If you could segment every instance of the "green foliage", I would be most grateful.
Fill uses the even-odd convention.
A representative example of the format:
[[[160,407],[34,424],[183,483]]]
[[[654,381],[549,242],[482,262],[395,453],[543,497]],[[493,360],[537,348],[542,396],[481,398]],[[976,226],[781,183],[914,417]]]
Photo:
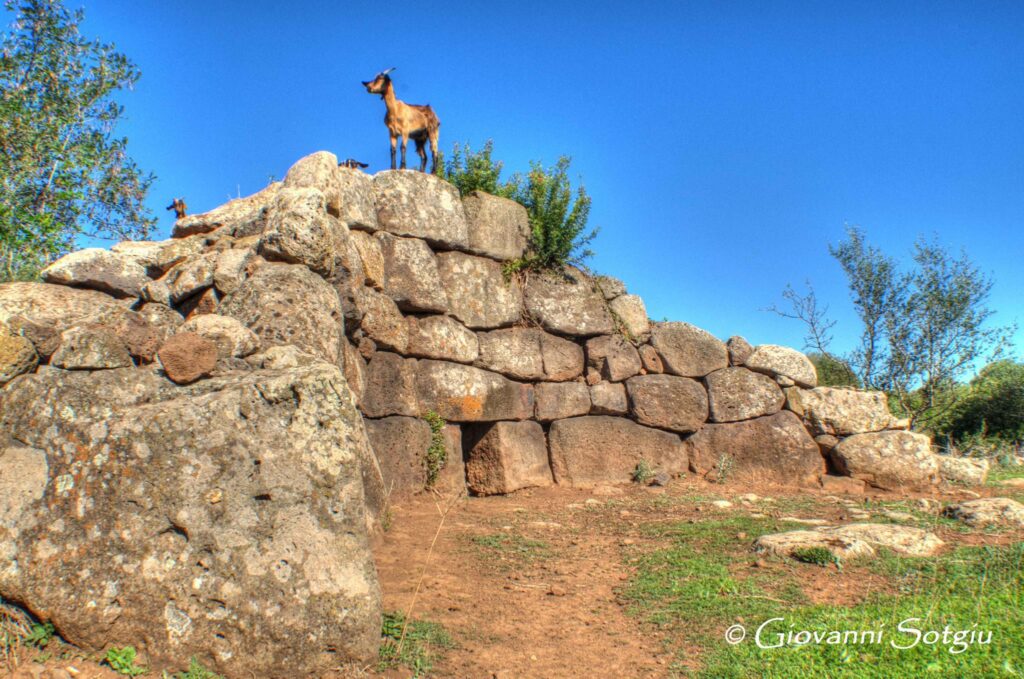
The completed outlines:
[[[443,651],[454,647],[454,643],[446,630],[439,624],[426,621],[408,620],[401,612],[385,612],[382,624],[382,641],[379,652],[379,668],[382,672],[389,668],[401,665],[411,669],[414,677],[419,677],[429,672]]]
[[[983,368],[964,390],[941,428],[941,432],[958,441],[964,442],[978,436],[990,437],[1004,443],[1024,443],[1024,363],[1005,360],[992,363]]]
[[[224,679],[223,676],[206,669],[198,662],[197,658],[193,656],[190,660],[189,667],[186,672],[180,672],[173,675],[168,675],[166,671],[162,673],[163,679]]]
[[[134,65],[111,45],[87,39],[79,33],[83,11],[70,12],[59,0],[6,0],[5,8],[16,16],[10,28],[3,34],[0,64],[0,280],[31,279],[48,261],[72,249],[79,237],[144,239],[154,223],[142,202],[154,177],[143,173],[127,155],[127,139],[114,137],[114,128],[124,112],[114,97],[119,90],[131,88],[141,75]]]
[[[500,184],[499,180],[503,167],[503,162],[492,160],[493,140],[488,140],[480,151],[474,152],[468,143],[464,144],[455,143],[451,157],[438,164],[436,174],[451,183],[465,196],[473,191],[478,190],[494,195],[509,197],[512,188],[507,184]]]
[[[716,465],[716,481],[722,484],[726,483],[734,470],[735,464],[735,460],[733,456],[723,451],[719,455]]]
[[[637,483],[645,484],[653,478],[655,474],[654,470],[645,459],[641,459],[637,464],[632,474],[632,480]]]
[[[435,484],[447,461],[447,448],[445,444],[444,429],[447,423],[439,414],[431,410],[421,416],[428,424],[431,431],[431,440],[425,458],[427,473],[426,487],[430,488]]]
[[[147,668],[135,665],[137,653],[133,646],[127,646],[120,649],[113,647],[107,650],[104,661],[117,673],[128,676],[136,676],[148,672]]]
[[[806,547],[793,550],[792,555],[795,560],[805,563],[817,565],[823,567],[833,564],[840,566],[840,559],[824,547]]]
[[[473,536],[470,541],[479,548],[479,554],[487,559],[500,562],[509,567],[548,558],[552,555],[550,545],[544,541],[532,539],[512,533],[500,533],[485,535]]]
[[[28,634],[24,639],[24,643],[41,649],[46,647],[53,638],[55,633],[55,629],[52,623],[47,622],[45,623],[33,623]]]
[[[587,230],[591,199],[582,185],[573,190],[569,177],[570,158],[564,155],[552,166],[546,167],[538,161],[531,162],[530,172],[514,174],[506,183],[500,181],[504,163],[492,159],[493,142],[488,140],[481,151],[474,152],[469,145],[455,144],[452,154],[438,174],[458,188],[463,195],[478,190],[517,201],[527,209],[531,230],[527,255],[521,259],[507,264],[505,268],[506,275],[524,270],[561,270],[567,266],[581,266],[593,253],[587,247],[597,235],[597,229]]]
[[[812,352],[807,355],[816,369],[819,386],[860,388],[862,384],[856,374],[847,362],[840,358],[818,352]]]

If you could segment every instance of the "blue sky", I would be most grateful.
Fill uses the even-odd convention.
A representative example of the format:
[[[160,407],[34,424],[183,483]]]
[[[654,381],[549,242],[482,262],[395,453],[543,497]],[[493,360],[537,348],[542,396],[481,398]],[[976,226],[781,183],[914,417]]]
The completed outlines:
[[[917,236],[935,237],[955,251],[962,247],[997,283],[991,300],[1002,324],[1024,319],[1024,227],[1024,2],[559,2],[238,2],[86,0],[85,33],[115,42],[141,69],[144,78],[124,100],[127,118],[121,128],[138,163],[158,175],[151,200],[165,237],[173,220],[163,209],[173,196],[183,195],[195,212],[256,191],[306,153],[324,149],[371,163],[371,172],[387,168],[389,159],[383,103],[358,84],[392,65],[398,96],[411,103],[432,103],[440,118],[443,150],[460,140],[478,146],[490,138],[510,171],[569,154],[593,199],[592,223],[601,227],[593,268],[621,278],[646,301],[651,317],[690,321],[722,337],[741,333],[753,342],[801,345],[802,327],[762,310],[779,300],[784,286],[810,280],[838,318],[836,349],[850,348],[857,330],[841,272],[826,250],[843,237],[844,224],[860,225],[876,245],[905,260]]]

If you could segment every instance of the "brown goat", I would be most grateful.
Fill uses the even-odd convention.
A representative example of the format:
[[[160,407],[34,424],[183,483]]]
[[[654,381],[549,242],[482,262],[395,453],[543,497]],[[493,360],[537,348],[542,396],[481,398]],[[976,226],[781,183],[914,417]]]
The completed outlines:
[[[187,212],[187,206],[183,198],[174,198],[171,205],[166,208],[168,210],[174,210],[176,214],[176,218],[180,219],[186,216]]]
[[[397,99],[389,74],[395,68],[390,68],[374,76],[374,80],[362,82],[368,93],[379,94],[386,104],[385,123],[390,133],[391,159],[391,169],[396,169],[396,145],[398,137],[401,137],[401,168],[406,169],[406,150],[408,139],[413,139],[416,145],[416,150],[421,160],[420,171],[425,173],[427,160],[425,145],[430,142],[432,165],[431,172],[436,172],[440,121],[429,105],[411,105]]]

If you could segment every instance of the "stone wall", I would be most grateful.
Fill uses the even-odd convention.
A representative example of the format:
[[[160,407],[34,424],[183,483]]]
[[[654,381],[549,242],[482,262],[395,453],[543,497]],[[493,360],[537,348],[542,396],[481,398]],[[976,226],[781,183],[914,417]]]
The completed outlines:
[[[0,596],[21,602],[75,643],[97,650],[112,642],[140,644],[153,660],[197,656],[224,672],[268,676],[374,657],[381,602],[366,540],[388,500],[425,489],[432,432],[422,416],[432,410],[449,422],[442,433],[448,461],[434,483],[442,490],[487,495],[555,484],[577,487],[628,481],[640,461],[666,474],[732,475],[795,484],[865,484],[894,489],[931,485],[945,472],[971,476],[978,470],[940,465],[927,440],[890,418],[882,394],[817,387],[814,366],[801,352],[774,345],[752,346],[739,336],[723,341],[688,323],[649,321],[643,301],[617,280],[578,271],[508,276],[503,265],[525,253],[529,227],[524,207],[480,192],[464,197],[440,178],[411,171],[386,171],[373,176],[338,166],[335,156],[321,151],[297,162],[281,182],[204,214],[182,218],[167,241],[126,243],[71,253],[42,272],[45,283],[0,284],[0,481]],[[143,602],[169,601],[160,612]],[[273,658],[251,649],[276,648]]]

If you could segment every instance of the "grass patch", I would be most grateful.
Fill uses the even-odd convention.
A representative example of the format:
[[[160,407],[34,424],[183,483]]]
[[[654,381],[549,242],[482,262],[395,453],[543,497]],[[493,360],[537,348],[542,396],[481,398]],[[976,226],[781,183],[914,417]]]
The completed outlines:
[[[147,673],[149,669],[135,664],[137,657],[137,652],[135,648],[131,646],[126,646],[123,648],[112,647],[106,651],[104,662],[117,673],[127,676],[136,676]]]
[[[833,564],[840,566],[840,559],[824,547],[806,547],[793,550],[792,555],[794,559],[803,563],[811,564],[826,567]]]
[[[431,441],[425,456],[425,462],[427,475],[426,484],[427,489],[433,487],[447,463],[447,449],[445,444],[444,431],[447,422],[435,411],[431,410],[423,414],[422,418],[428,423],[431,431]]]
[[[544,541],[526,538],[517,534],[504,533],[474,536],[469,539],[482,556],[503,561],[522,563],[550,557],[551,553],[550,545]]]
[[[408,620],[399,612],[384,613],[382,628],[382,641],[379,653],[379,670],[384,671],[391,667],[403,666],[413,671],[413,677],[419,677],[429,673],[444,651],[454,647],[454,643],[449,634],[442,625],[430,621]]]
[[[224,677],[212,671],[208,670],[199,663],[196,657],[192,657],[187,671],[169,675],[166,671],[162,673],[162,679],[224,679]]]
[[[695,658],[676,650],[682,662],[673,667],[681,675],[719,679],[814,677],[898,678],[903,677],[1012,677],[1024,675],[1024,647],[1020,643],[1024,620],[1024,542],[1008,546],[965,547],[931,558],[913,558],[884,553],[865,567],[889,583],[885,591],[867,592],[864,602],[844,607],[810,604],[800,588],[800,574],[737,569],[736,565],[750,559],[749,542],[760,534],[789,528],[775,521],[737,517],[694,524],[677,523],[651,528],[651,532],[670,539],[669,546],[630,559],[637,573],[623,594],[630,612],[665,629],[670,648],[696,650]],[[883,631],[880,643],[787,644],[779,648],[759,648],[753,640],[758,625],[782,616],[761,635],[763,643],[770,646],[781,632]],[[735,646],[724,642],[725,629],[739,622],[747,629],[747,638]],[[917,639],[914,630],[939,632],[938,643],[926,643],[924,635],[913,648],[897,649],[889,642],[908,647]],[[973,630],[975,642],[991,632],[991,643],[967,645]],[[813,577],[842,577],[837,572],[825,571]],[[941,636],[946,626],[951,630],[943,644]],[[955,632],[966,629],[957,645]]]
[[[989,472],[986,483],[991,486],[994,485],[999,485],[1000,482],[1011,479],[1024,477],[1024,466],[1012,465],[1013,466],[992,465]]]

